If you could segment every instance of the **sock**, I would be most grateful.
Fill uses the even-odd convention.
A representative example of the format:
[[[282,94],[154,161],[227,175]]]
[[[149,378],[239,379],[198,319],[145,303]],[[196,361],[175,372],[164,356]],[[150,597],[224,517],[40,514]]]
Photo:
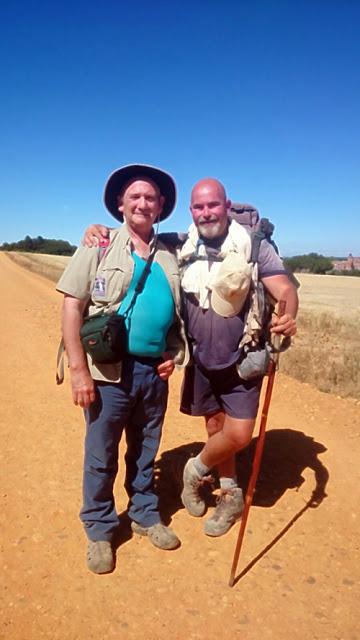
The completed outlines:
[[[197,472],[200,476],[203,476],[207,474],[210,470],[211,469],[204,464],[203,464],[200,458],[200,454],[194,458],[193,461],[194,466]]]
[[[220,488],[224,490],[229,490],[233,489],[238,488],[238,484],[235,477],[220,477]]]

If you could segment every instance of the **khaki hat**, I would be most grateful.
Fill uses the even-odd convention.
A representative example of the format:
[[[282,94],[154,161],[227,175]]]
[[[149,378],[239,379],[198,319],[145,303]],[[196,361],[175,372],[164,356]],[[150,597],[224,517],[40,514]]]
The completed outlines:
[[[211,306],[216,313],[224,317],[232,317],[238,314],[241,310],[245,302],[250,289],[252,270],[252,264],[247,262],[242,255],[233,252],[226,256],[220,267],[212,285],[211,302]]]

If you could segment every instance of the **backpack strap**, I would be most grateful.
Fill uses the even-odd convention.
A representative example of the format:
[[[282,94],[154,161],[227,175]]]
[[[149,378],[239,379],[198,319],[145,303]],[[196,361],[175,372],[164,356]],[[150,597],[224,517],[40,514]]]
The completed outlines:
[[[56,384],[59,385],[63,383],[64,379],[64,366],[65,346],[64,341],[62,337],[59,343],[57,354],[56,367]],[[98,248],[98,256],[97,269],[104,257],[109,245],[110,241],[109,239],[104,239],[101,244]]]
[[[223,262],[224,258],[214,254],[215,255],[209,255],[201,256],[197,254],[194,254],[182,260],[181,265],[183,267],[187,266],[195,262],[201,261],[212,262]]]
[[[272,235],[275,228],[273,224],[266,218],[262,218],[259,223],[258,227],[252,235],[252,241],[251,254],[250,261],[254,263],[254,264],[258,262],[258,259],[261,242],[265,239],[273,246],[277,254],[279,253],[278,248],[272,238]]]
[[[154,247],[149,256],[140,277],[129,305],[125,312],[122,314],[124,318],[127,318],[133,310],[138,296],[143,290],[148,276],[151,270],[151,266],[153,262],[157,248],[157,244],[155,241]]]

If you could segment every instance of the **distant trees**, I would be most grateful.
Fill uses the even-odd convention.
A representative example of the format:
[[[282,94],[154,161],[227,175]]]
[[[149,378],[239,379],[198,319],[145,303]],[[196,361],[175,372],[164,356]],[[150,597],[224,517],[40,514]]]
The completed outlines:
[[[17,251],[57,255],[72,256],[76,249],[76,245],[71,245],[68,241],[53,239],[47,239],[40,236],[33,238],[27,235],[24,239],[17,242],[9,243],[6,242],[0,245],[0,251]]]
[[[331,272],[333,269],[333,264],[331,259],[316,253],[310,253],[305,255],[299,255],[284,259],[285,265],[293,272],[308,272],[316,274],[323,274]]]

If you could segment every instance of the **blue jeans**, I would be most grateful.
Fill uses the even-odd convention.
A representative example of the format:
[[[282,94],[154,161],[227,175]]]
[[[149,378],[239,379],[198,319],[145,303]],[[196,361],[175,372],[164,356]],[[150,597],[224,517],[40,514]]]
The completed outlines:
[[[118,451],[120,439],[125,428],[127,451],[125,456],[126,468],[125,487],[129,497],[129,517],[143,527],[149,527],[159,522],[158,499],[154,492],[154,462],[159,447],[163,422],[167,404],[168,384],[159,377],[156,369],[159,359],[139,358],[128,356],[123,360],[122,379],[120,383],[96,382],[96,399],[85,412],[86,423],[85,451],[83,485],[83,506],[80,513],[80,518],[84,525],[88,538],[92,540],[111,540],[119,524],[113,493],[113,487],[118,469]]]

